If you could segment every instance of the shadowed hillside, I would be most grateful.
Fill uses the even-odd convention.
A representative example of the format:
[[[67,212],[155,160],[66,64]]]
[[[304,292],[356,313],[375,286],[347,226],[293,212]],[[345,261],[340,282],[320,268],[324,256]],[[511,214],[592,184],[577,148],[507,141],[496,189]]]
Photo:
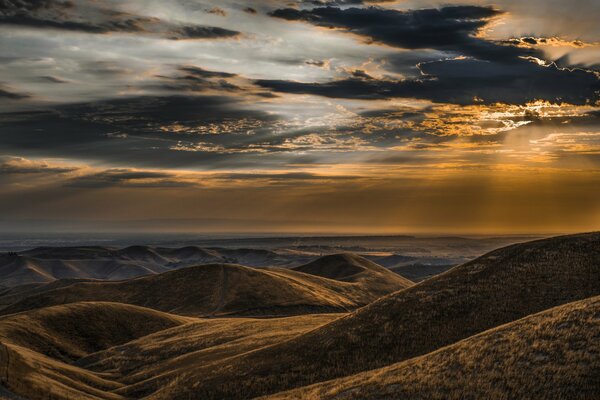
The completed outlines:
[[[468,398],[491,399],[596,399],[600,393],[600,297],[595,297],[554,308],[485,332],[429,354],[384,368],[268,397],[269,400],[316,399],[381,399],[396,398],[419,399],[461,399]]]
[[[69,362],[80,358],[88,354],[130,341],[146,335],[192,321],[192,319],[163,313],[150,309],[118,303],[96,302],[76,303],[44,308],[0,318],[0,341],[17,345],[57,359]]]
[[[226,358],[245,353],[286,340],[334,320],[340,316],[339,314],[321,314],[271,319],[253,319],[247,318],[199,320],[193,323],[176,327],[144,337],[123,345],[114,347],[88,356],[78,361],[78,365],[99,373],[111,372],[123,377],[120,381],[135,390],[136,385],[145,386],[145,381],[151,379],[156,382],[171,382],[188,367],[207,366]]]
[[[387,277],[379,273],[372,274],[374,278],[359,282],[346,282],[333,280],[282,269],[256,269],[230,264],[211,264],[181,269],[121,282],[81,282],[27,297],[2,310],[3,315],[53,305],[84,301],[114,301],[142,306],[182,315],[283,315],[328,312],[343,312],[366,304],[382,295],[410,286],[411,282],[386,270]],[[374,279],[380,274],[384,279]],[[371,275],[365,272],[365,278]]]
[[[154,310],[116,303],[78,303],[61,306],[52,307],[0,318],[0,384],[25,398],[40,399],[56,398],[61,399],[89,399],[93,398],[110,399],[120,399],[121,396],[109,393],[123,385],[111,380],[108,375],[96,374],[71,365],[73,361],[91,353],[134,340],[152,333],[193,321],[193,319],[162,313]]]
[[[142,308],[112,303],[78,303],[65,306],[51,307],[0,319],[0,327],[3,335],[0,339],[0,386],[29,399],[39,400],[48,399],[66,400],[71,399],[127,399],[118,392],[128,386],[152,377],[172,383],[182,372],[199,363],[208,366],[213,362],[291,338],[337,318],[337,314],[300,316],[277,319],[252,319],[246,318],[202,320],[175,316]],[[21,329],[30,324],[36,330],[30,333]],[[70,353],[68,358],[62,353],[65,349]],[[94,350],[101,350],[96,353],[88,353]]]
[[[200,368],[180,378],[180,386],[161,389],[157,396],[190,396],[196,398],[244,398],[276,392],[387,365],[425,354],[486,330],[548,308],[600,294],[600,233],[560,237],[515,245],[494,251],[422,283],[381,299],[347,316],[292,340],[230,360],[223,361],[213,372]],[[191,384],[195,381],[197,390],[188,390]]]

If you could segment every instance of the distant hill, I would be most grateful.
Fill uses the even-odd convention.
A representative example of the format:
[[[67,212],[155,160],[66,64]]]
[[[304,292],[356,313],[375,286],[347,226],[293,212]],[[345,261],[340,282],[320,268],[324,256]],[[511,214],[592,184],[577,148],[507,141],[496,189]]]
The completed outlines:
[[[468,398],[487,399],[597,399],[600,394],[600,296],[560,306],[487,331],[426,355],[383,368],[268,397],[269,400],[306,399],[360,399],[371,400],[404,398],[409,399],[441,399],[456,400]]]
[[[0,254],[0,285],[9,287],[35,283],[47,283],[62,279],[83,279],[120,280],[161,273],[171,270],[194,265],[212,263],[233,263],[256,267],[280,266],[285,267],[300,265],[314,258],[305,254],[285,252],[278,253],[262,249],[201,248],[194,246],[175,248],[140,246],[132,246],[121,249],[96,246],[86,247],[41,247],[19,253]]]
[[[284,390],[384,366],[422,355],[495,327],[552,307],[600,294],[600,233],[559,237],[509,246],[489,253],[472,261],[456,267],[445,273],[385,297],[345,317],[289,341],[241,356],[231,361],[225,360],[214,368],[215,373],[199,368],[187,378],[199,383],[202,390],[193,394],[186,391],[187,384],[183,382],[175,389],[163,389],[162,395],[174,397],[192,395],[196,398],[244,398],[275,393]]]
[[[238,315],[287,315],[322,312],[343,312],[366,304],[385,294],[411,286],[411,282],[368,261],[369,268],[361,272],[354,282],[333,280],[285,269],[255,269],[233,264],[211,264],[183,268],[155,275],[117,282],[78,282],[51,290],[35,287],[35,293],[20,300],[0,311],[3,315],[47,306],[84,301],[114,301],[148,307],[161,311],[191,316]]]
[[[365,291],[373,294],[372,298],[366,299],[365,304],[374,300],[384,295],[400,289],[412,286],[413,282],[363,257],[353,254],[334,254],[321,257],[314,261],[292,269],[295,271],[317,276],[334,280],[356,284],[369,289]]]

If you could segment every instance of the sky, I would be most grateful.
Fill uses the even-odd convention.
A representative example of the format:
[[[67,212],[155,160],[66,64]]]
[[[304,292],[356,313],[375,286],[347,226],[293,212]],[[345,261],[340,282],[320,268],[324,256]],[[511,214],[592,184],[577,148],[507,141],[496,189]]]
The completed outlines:
[[[217,233],[435,233],[486,234],[525,233],[562,233],[597,230],[600,226],[600,24],[600,2],[593,0],[499,0],[490,3],[477,0],[416,1],[320,0],[169,0],[0,0],[0,232],[180,232]]]

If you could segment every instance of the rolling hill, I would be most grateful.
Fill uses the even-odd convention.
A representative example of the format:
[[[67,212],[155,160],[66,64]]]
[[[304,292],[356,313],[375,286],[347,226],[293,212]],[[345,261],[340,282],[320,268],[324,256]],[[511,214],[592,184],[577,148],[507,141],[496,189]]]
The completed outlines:
[[[485,332],[423,356],[383,368],[264,398],[271,400],[314,399],[356,399],[373,400],[398,398],[454,400],[469,398],[488,399],[597,399],[600,392],[600,296],[563,305]]]
[[[71,362],[88,354],[131,341],[143,336],[192,321],[192,319],[163,313],[146,308],[118,303],[98,302],[84,302],[44,308],[28,312],[11,315],[0,319],[0,342],[11,343],[66,362]]]
[[[36,400],[50,397],[58,399],[246,399],[260,397],[278,399],[497,398],[501,399],[556,398],[594,399],[600,391],[600,232],[533,241],[501,248],[415,285],[391,271],[361,257],[347,254],[333,255],[293,268],[250,268],[232,264],[200,265],[122,281],[62,281],[3,290],[5,301],[16,300],[0,315],[0,385],[17,395]],[[391,293],[375,300],[382,292]]]
[[[362,306],[384,294],[411,286],[411,282],[365,260],[369,265],[355,282],[340,281],[284,269],[255,269],[232,264],[212,264],[183,268],[155,275],[117,282],[78,282],[51,290],[34,289],[39,293],[23,298],[0,311],[3,315],[49,306],[84,301],[112,301],[137,305],[175,314],[194,316],[225,315],[286,315],[328,312],[342,312]],[[355,267],[348,264],[348,269]]]
[[[0,285],[11,287],[19,285],[48,283],[61,279],[80,279],[121,280],[165,272],[171,270],[194,265],[212,263],[237,263],[254,267],[278,266],[283,267],[296,266],[314,258],[301,253],[277,252],[261,249],[202,248],[194,246],[175,248],[140,246],[132,246],[120,249],[116,248],[96,246],[86,247],[41,247],[17,253],[0,254]]]
[[[600,233],[559,237],[510,246],[492,252],[421,283],[383,298],[327,325],[285,342],[231,359],[223,361],[211,370],[200,367],[180,377],[177,387],[159,387],[148,381],[145,393],[154,393],[158,397],[190,396],[203,399],[242,398],[271,394],[281,391],[388,365],[426,354],[484,331],[546,309],[600,294]]]
[[[162,313],[154,310],[116,303],[78,303],[61,306],[50,307],[0,318],[0,384],[12,392],[24,397],[37,399],[50,398],[70,399],[83,398],[120,399],[121,397],[110,392],[124,385],[111,380],[107,374],[98,374],[70,365],[76,360],[88,354],[130,341],[158,331],[174,327],[193,321],[193,319]]]
[[[46,308],[0,318],[0,386],[9,398],[15,393],[28,399],[116,399],[127,399],[119,391],[151,374],[173,381],[184,370],[197,363],[209,365],[212,361],[243,353],[291,338],[337,318],[337,314],[299,316],[275,319],[200,319],[181,317],[139,307],[113,303],[76,303],[67,305]]]

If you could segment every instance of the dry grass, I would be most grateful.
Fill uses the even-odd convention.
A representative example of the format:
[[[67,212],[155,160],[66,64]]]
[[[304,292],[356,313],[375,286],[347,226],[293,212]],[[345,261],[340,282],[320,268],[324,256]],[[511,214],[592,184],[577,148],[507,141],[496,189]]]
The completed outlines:
[[[160,313],[135,317],[172,325],[154,333],[139,330],[119,336],[120,327],[113,331],[109,326],[134,320],[135,312],[90,310],[72,311],[66,325],[51,312],[59,307],[0,317],[0,383],[16,394],[33,399],[243,399],[279,394],[304,398],[420,398],[490,398],[524,397],[524,390],[540,399],[550,385],[557,386],[558,398],[584,397],[598,390],[598,343],[599,299],[580,300],[600,295],[600,233],[556,238],[511,246],[488,254],[420,284],[403,289],[343,317],[331,314],[269,319],[230,318],[188,319]],[[340,310],[358,301],[362,285],[376,286],[378,270],[364,264],[343,270],[312,268],[311,274],[279,269],[257,270],[234,265],[214,265],[184,269],[155,276],[114,283],[79,283],[37,295],[20,302],[12,308],[45,306],[44,301],[69,303],[86,296],[110,296],[115,300],[191,315],[203,310],[211,315],[262,311],[272,316],[275,310],[317,311],[316,305],[337,304]],[[576,301],[581,301],[521,320],[531,314]],[[342,377],[348,378],[311,387],[305,386]],[[30,325],[36,328],[31,335],[24,330]],[[354,374],[384,368],[372,374]],[[297,392],[281,393],[295,388],[303,388]],[[7,329],[2,340],[2,323]]]
[[[555,238],[511,246],[492,252],[473,261],[457,267],[444,274],[384,298],[345,317],[289,341],[221,362],[218,366],[208,369],[200,367],[181,376],[178,385],[166,387],[156,393],[156,398],[185,397],[204,399],[238,398],[243,399],[277,392],[385,366],[425,354],[492,328],[549,308],[600,294],[600,233]]]
[[[384,368],[264,398],[269,400],[364,399],[464,399],[598,399],[600,395],[600,297],[595,297],[554,308],[485,332],[429,354]]]
[[[140,390],[139,382],[143,388],[151,387],[155,390],[164,383],[175,382],[181,373],[200,364],[208,366],[213,361],[241,354],[288,339],[324,324],[338,317],[334,314],[303,316],[273,319],[254,319],[246,318],[201,320],[176,316],[127,305],[108,303],[77,303],[65,306],[51,307],[6,317],[0,319],[0,385],[29,399],[120,399],[141,397],[132,393]],[[26,332],[28,325],[33,329],[30,333]],[[161,331],[147,335],[153,330]]]
[[[3,314],[25,311],[40,307],[84,301],[113,301],[141,306],[176,314],[192,316],[227,315],[258,315],[275,316],[330,312],[342,312],[362,306],[385,294],[407,287],[413,283],[362,258],[366,265],[355,282],[340,281],[283,269],[255,269],[232,264],[213,264],[184,268],[160,274],[119,282],[87,282],[75,283],[52,290],[45,290],[16,302],[2,310]],[[362,260],[356,257],[353,264],[346,264],[347,269]],[[372,264],[380,269],[373,268]]]
[[[92,353],[127,342],[152,333],[194,321],[194,319],[172,315],[145,308],[117,303],[97,302],[99,303],[76,303],[45,308],[8,316],[0,319],[0,341],[17,345],[62,361],[71,362]]]
[[[49,307],[24,313],[12,315],[0,319],[0,384],[12,391],[27,398],[38,399],[70,399],[91,398],[118,399],[122,396],[110,392],[123,386],[106,375],[94,373],[72,365],[73,361],[88,354],[124,343],[151,333],[193,321],[193,319],[171,315],[152,310],[134,306],[114,303],[78,303],[62,306]]]

